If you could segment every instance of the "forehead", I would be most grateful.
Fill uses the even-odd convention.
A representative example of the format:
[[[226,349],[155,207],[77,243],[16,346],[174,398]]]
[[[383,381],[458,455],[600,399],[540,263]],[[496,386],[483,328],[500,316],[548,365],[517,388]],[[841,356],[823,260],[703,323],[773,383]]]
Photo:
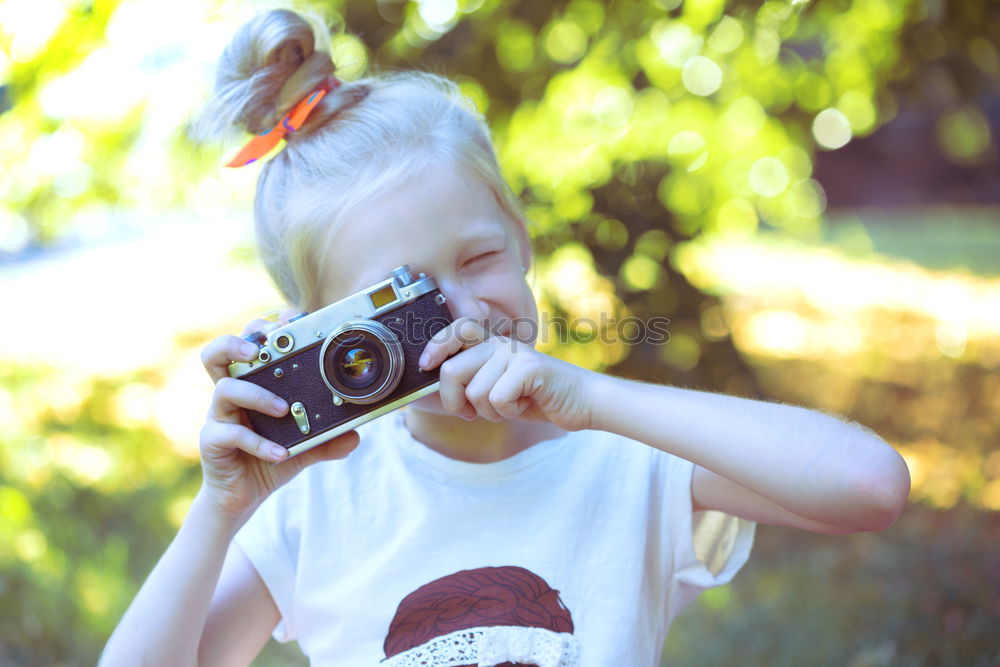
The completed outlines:
[[[427,266],[492,242],[501,242],[511,235],[511,222],[490,188],[478,180],[464,177],[452,169],[442,168],[425,172],[389,191],[344,220],[330,236],[325,248],[324,287],[344,297],[385,278],[391,269],[403,264]]]

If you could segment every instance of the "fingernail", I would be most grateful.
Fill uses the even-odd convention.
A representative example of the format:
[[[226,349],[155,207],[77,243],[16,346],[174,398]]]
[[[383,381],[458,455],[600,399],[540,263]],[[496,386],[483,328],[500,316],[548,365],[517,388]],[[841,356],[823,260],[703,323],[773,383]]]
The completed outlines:
[[[284,412],[287,406],[286,402],[280,399],[275,399],[273,402],[274,408],[279,412]]]
[[[258,349],[255,345],[247,342],[242,344],[240,349],[242,353],[246,356],[255,355]]]
[[[288,450],[278,445],[272,445],[269,450],[272,458],[279,459],[283,459],[288,455]]]
[[[420,358],[419,362],[420,368],[426,368],[430,361],[430,357],[428,353],[424,352]]]

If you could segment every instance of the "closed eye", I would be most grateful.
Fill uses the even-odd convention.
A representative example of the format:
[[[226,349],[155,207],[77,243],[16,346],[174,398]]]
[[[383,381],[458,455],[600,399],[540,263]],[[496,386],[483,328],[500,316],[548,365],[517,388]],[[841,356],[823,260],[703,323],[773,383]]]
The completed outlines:
[[[479,262],[500,254],[500,251],[491,251],[476,256],[466,261],[465,264],[466,265]]]

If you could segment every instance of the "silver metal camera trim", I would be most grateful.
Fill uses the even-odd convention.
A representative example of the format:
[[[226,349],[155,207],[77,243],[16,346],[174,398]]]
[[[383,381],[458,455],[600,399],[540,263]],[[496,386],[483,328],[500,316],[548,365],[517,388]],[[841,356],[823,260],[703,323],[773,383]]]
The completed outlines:
[[[435,280],[422,273],[414,280],[410,274],[408,265],[403,265],[392,270],[389,277],[312,313],[267,333],[266,342],[259,350],[257,360],[247,362],[234,360],[228,367],[230,377],[239,378],[262,367],[279,363],[285,358],[327,336],[330,329],[347,320],[371,319],[401,307],[425,294],[438,289]],[[391,285],[394,293],[394,301],[376,309],[369,298],[369,294]],[[278,350],[273,342],[284,333],[290,336],[294,345],[284,352]],[[267,361],[261,360],[262,355]]]
[[[403,397],[379,407],[356,418],[314,436],[289,448],[289,456],[294,456],[325,442],[389,412],[439,390],[440,382],[434,382]]]
[[[371,320],[352,320],[343,323],[330,333],[322,345],[319,355],[319,370],[321,378],[334,396],[338,396],[345,402],[364,405],[376,402],[396,388],[403,374],[404,358],[402,345],[393,331],[379,322]],[[325,359],[327,351],[334,338],[340,334],[352,330],[360,330],[369,332],[378,338],[385,346],[389,354],[388,362],[390,365],[385,379],[379,387],[370,393],[359,397],[349,397],[335,389],[325,373]]]
[[[274,347],[277,351],[282,353],[286,353],[294,349],[295,343],[294,339],[291,335],[285,332],[280,335],[274,338]],[[289,344],[286,346],[279,345],[277,341],[284,337],[289,339]]]

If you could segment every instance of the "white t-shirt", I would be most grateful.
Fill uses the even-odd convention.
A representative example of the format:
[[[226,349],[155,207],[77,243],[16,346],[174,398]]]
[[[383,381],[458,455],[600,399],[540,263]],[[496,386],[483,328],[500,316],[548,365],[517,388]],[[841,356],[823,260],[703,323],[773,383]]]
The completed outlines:
[[[691,512],[692,463],[633,440],[603,431],[577,431],[537,444],[509,458],[494,463],[471,463],[446,457],[414,439],[404,423],[404,407],[359,427],[362,442],[347,459],[313,464],[263,502],[234,538],[267,586],[282,617],[272,634],[280,643],[296,639],[312,664],[349,667],[420,665],[495,665],[505,661],[549,667],[628,665],[657,665],[671,620],[703,590],[728,583],[748,559],[757,523],[715,511]]]

